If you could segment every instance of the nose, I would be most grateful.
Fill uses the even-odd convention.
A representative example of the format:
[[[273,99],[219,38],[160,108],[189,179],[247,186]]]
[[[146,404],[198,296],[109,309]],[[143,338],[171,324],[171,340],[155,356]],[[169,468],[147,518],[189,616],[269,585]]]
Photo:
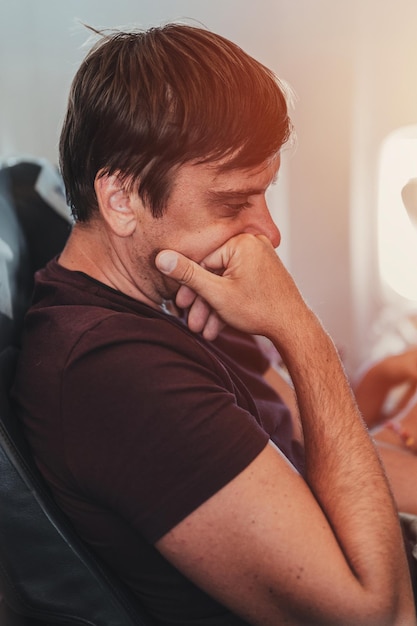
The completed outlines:
[[[270,213],[265,199],[262,199],[256,207],[254,207],[248,211],[249,222],[244,230],[248,233],[255,234],[260,234],[266,236],[270,241],[273,247],[277,248],[281,241],[281,235],[280,231],[273,220]]]

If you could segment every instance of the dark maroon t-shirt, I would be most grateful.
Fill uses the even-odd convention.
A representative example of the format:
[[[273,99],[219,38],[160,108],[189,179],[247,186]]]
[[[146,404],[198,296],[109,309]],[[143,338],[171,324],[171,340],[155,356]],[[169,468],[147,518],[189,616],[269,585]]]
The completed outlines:
[[[53,261],[37,275],[33,304],[26,319],[22,350],[14,390],[17,407],[37,463],[59,503],[84,539],[93,546],[140,598],[161,624],[212,624],[217,626],[242,623],[187,581],[158,554],[152,544],[243,470],[260,453],[270,437],[300,470],[302,452],[293,440],[289,411],[261,376],[270,365],[253,338],[227,328],[212,344],[192,333],[180,319],[153,309],[78,272],[70,272]]]

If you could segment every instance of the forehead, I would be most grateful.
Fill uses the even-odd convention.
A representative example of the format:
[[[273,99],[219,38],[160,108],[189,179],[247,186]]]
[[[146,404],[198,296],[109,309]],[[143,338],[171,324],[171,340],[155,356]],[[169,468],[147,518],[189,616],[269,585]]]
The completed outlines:
[[[231,191],[237,191],[243,194],[251,195],[251,193],[262,193],[276,180],[280,165],[280,155],[278,154],[262,164],[249,168],[228,170],[223,168],[227,163],[220,161],[208,163],[188,163],[181,165],[177,171],[175,178],[174,187],[178,191],[182,190],[185,191],[190,187],[201,192],[214,190]]]
[[[213,180],[214,184],[244,184],[248,183],[251,187],[254,181],[259,181],[259,183],[268,186],[272,183],[277,176],[280,164],[280,157],[279,154],[259,165],[250,168],[242,169],[225,170],[220,166],[215,167],[216,172]]]

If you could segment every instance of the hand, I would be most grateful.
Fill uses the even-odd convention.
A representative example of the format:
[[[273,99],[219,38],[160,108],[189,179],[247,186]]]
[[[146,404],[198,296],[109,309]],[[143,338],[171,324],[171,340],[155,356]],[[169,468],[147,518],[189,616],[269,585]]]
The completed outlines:
[[[283,338],[293,334],[294,326],[302,313],[308,310],[292,278],[282,263],[268,239],[260,235],[243,234],[232,238],[204,259],[200,265],[174,251],[161,251],[156,258],[156,265],[160,271],[181,283],[175,303],[182,308],[189,308],[189,326],[194,330],[203,328],[209,334],[218,327],[221,321],[247,333],[267,335],[281,333]]]

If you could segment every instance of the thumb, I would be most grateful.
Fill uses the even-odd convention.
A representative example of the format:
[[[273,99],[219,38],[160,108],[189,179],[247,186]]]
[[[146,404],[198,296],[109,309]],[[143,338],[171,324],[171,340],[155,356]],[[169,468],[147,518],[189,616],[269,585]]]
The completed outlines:
[[[169,250],[165,250],[158,253],[155,260],[156,267],[163,273],[170,275],[173,271],[174,273],[178,263],[178,253]]]
[[[177,252],[169,250],[164,250],[159,252],[155,260],[156,267],[164,274],[172,278],[181,284],[186,285],[195,290],[201,283],[201,273],[207,274],[211,273],[202,268],[196,263],[183,255]]]

